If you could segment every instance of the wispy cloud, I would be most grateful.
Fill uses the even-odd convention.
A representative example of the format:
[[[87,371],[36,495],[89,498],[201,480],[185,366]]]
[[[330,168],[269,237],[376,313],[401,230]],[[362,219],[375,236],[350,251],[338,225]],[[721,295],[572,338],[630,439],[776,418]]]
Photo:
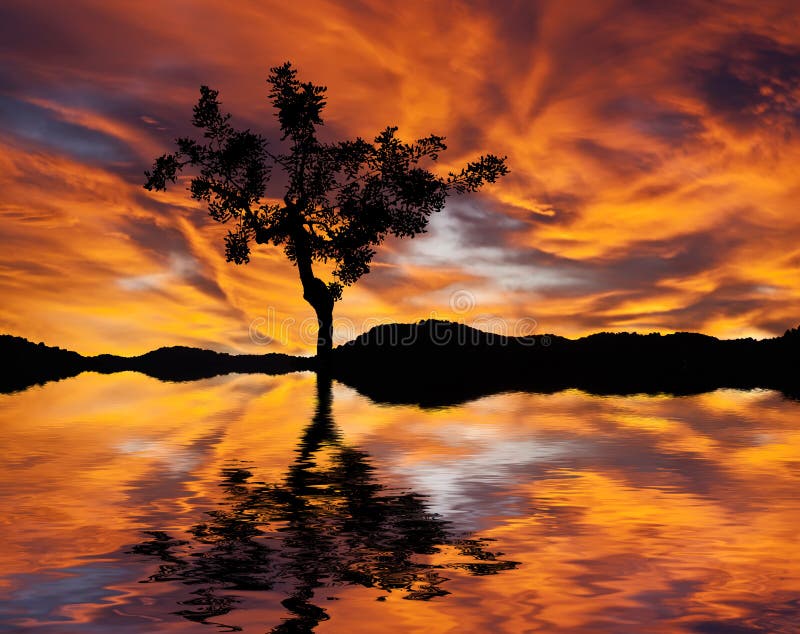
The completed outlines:
[[[290,58],[306,77],[330,87],[326,135],[372,135],[391,122],[409,139],[437,131],[449,137],[444,169],[488,150],[507,155],[513,174],[480,196],[454,201],[433,221],[429,236],[385,245],[372,275],[346,293],[338,314],[358,321],[367,317],[415,320],[434,310],[446,314],[448,293],[459,286],[471,290],[481,303],[475,309],[511,318],[534,317],[543,329],[573,336],[597,329],[701,330],[724,336],[775,334],[797,323],[800,310],[800,218],[797,214],[800,107],[800,47],[797,9],[792,2],[661,3],[600,0],[575,6],[553,1],[496,5],[480,1],[450,5],[420,1],[389,5],[365,0],[341,3],[318,0],[302,3],[196,2],[188,9],[162,3],[6,2],[0,9],[0,206],[4,224],[0,254],[0,329],[88,351],[132,352],[167,343],[194,342],[226,349],[245,349],[249,322],[272,306],[280,318],[305,319],[309,314],[297,288],[296,273],[279,252],[263,249],[246,268],[224,263],[220,231],[178,186],[163,196],[141,190],[142,170],[179,135],[186,133],[200,82],[215,86],[240,124],[261,130],[277,144],[276,123],[264,99],[267,68]],[[304,350],[302,342],[291,341],[290,350]]]

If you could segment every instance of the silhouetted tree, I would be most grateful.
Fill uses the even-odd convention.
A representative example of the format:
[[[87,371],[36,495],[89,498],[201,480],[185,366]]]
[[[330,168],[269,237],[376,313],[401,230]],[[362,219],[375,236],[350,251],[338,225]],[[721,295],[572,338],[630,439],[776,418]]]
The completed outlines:
[[[193,125],[203,130],[203,142],[188,138],[176,139],[178,151],[156,158],[152,172],[146,172],[145,189],[166,190],[167,181],[175,182],[178,172],[187,167],[196,168],[189,184],[192,197],[207,204],[212,219],[234,225],[225,238],[227,260],[239,264],[248,262],[251,242],[282,246],[288,258],[297,266],[305,300],[314,308],[319,324],[317,354],[324,355],[332,348],[332,310],[344,287],[352,284],[369,271],[375,249],[387,236],[412,237],[425,231],[431,213],[441,211],[449,194],[475,191],[508,172],[504,158],[488,154],[443,177],[423,166],[435,162],[446,147],[443,136],[431,135],[408,144],[396,138],[397,127],[388,127],[371,142],[360,138],[332,143],[317,139],[317,128],[323,124],[326,87],[298,80],[296,71],[289,62],[271,69],[268,79],[270,101],[275,106],[284,141],[288,141],[287,153],[272,153],[263,137],[248,130],[237,130],[230,122],[230,115],[221,111],[218,92],[202,85],[200,100],[194,108]],[[267,197],[266,188],[275,167],[284,170],[287,179],[281,203]],[[333,261],[333,280],[326,283],[314,274],[314,263]]]

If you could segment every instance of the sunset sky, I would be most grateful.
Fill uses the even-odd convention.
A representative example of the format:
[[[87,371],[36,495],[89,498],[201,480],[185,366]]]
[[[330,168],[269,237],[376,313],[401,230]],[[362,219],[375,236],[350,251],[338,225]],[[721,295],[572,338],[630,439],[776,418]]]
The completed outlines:
[[[44,2],[4,0],[0,7],[0,331],[88,353],[138,354],[162,345],[195,345],[228,351],[312,353],[314,346],[296,272],[278,249],[260,247],[246,267],[225,263],[222,228],[179,185],[162,194],[143,190],[143,173],[189,126],[200,83],[212,86],[238,125],[260,131],[279,147],[278,124],[266,99],[268,69],[290,59],[305,79],[329,86],[324,138],[372,137],[387,125],[399,125],[399,135],[408,140],[434,133],[446,136],[450,148],[439,163],[443,172],[486,152],[507,155],[511,174],[480,194],[451,199],[423,237],[384,244],[370,275],[348,290],[336,308],[341,339],[380,321],[414,321],[432,316],[513,329],[520,319],[536,320],[536,332],[578,336],[599,330],[700,331],[722,337],[773,336],[800,322],[800,7],[797,2],[595,0],[430,2],[409,0],[168,2],[55,0]]]

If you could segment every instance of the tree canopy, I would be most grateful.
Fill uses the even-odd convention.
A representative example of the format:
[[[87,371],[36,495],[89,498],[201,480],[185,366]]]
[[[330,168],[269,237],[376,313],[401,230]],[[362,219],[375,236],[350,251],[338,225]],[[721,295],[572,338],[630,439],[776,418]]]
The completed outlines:
[[[444,137],[433,134],[406,144],[397,137],[398,127],[388,126],[371,141],[360,138],[335,142],[322,142],[317,135],[325,105],[326,87],[298,80],[296,69],[288,62],[271,69],[268,79],[270,101],[276,110],[283,141],[288,146],[284,152],[273,152],[263,135],[233,127],[230,114],[222,111],[218,92],[202,85],[198,104],[194,107],[192,124],[203,132],[203,139],[177,138],[177,151],[156,158],[152,171],[145,172],[147,190],[165,190],[185,168],[193,168],[189,187],[192,198],[206,203],[212,219],[231,226],[225,238],[226,259],[237,264],[248,263],[252,243],[282,247],[287,257],[298,267],[305,299],[312,305],[320,323],[319,354],[330,349],[332,303],[341,298],[342,290],[368,273],[377,247],[389,236],[412,237],[425,231],[431,214],[443,210],[448,194],[478,191],[485,183],[492,183],[508,172],[504,157],[487,154],[444,176],[428,169],[446,148]],[[276,168],[285,171],[283,199],[266,195],[271,175]],[[333,261],[333,279],[325,282],[314,276],[313,263]]]

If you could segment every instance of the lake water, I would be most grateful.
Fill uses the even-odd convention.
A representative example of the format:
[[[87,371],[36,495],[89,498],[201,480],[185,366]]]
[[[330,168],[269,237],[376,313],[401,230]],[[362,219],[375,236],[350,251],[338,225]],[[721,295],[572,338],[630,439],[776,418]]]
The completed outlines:
[[[571,390],[551,395],[505,394],[439,410],[376,405],[346,386],[317,384],[314,374],[230,376],[189,383],[162,383],[134,372],[112,375],[90,374],[0,397],[0,523],[0,631],[91,632],[469,632],[704,633],[797,632],[800,616],[800,405],[772,391],[721,391],[695,396],[598,397]]]

